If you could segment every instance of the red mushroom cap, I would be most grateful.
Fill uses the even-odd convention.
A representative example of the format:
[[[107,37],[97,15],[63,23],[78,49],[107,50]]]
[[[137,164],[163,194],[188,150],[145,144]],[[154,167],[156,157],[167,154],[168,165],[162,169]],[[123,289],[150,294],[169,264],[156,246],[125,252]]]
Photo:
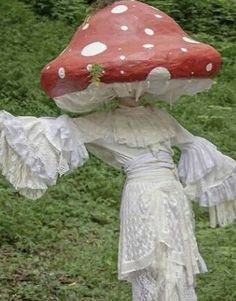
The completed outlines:
[[[189,37],[174,20],[160,10],[141,2],[129,0],[115,2],[115,3],[102,9],[93,15],[89,17],[85,23],[80,26],[74,35],[68,47],[54,60],[44,67],[41,74],[41,84],[47,95],[53,98],[74,92],[86,90],[91,83],[91,76],[90,69],[92,64],[98,64],[102,66],[103,72],[100,81],[107,84],[145,81],[154,69],[158,68],[168,74],[169,79],[204,78],[212,78],[219,70],[221,61],[220,54],[212,47],[208,45],[194,40]]]

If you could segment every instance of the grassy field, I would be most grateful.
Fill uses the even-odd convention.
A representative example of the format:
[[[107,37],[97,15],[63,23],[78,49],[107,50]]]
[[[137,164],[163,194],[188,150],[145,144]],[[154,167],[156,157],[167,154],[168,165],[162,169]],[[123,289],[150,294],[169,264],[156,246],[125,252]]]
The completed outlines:
[[[129,284],[117,280],[117,259],[119,228],[119,219],[120,197],[124,176],[91,156],[90,160],[81,168],[72,174],[59,180],[58,185],[50,189],[42,199],[31,201],[21,197],[1,176],[0,185],[0,301],[126,301],[131,300],[131,288]],[[53,101],[48,99],[39,87],[39,73],[43,66],[65,48],[77,26],[68,25],[63,21],[51,20],[46,17],[36,15],[19,0],[0,0],[0,108],[16,115],[57,116],[64,113],[56,107]],[[235,41],[227,38],[224,31],[224,38],[218,39],[206,31],[194,37],[212,44],[220,51],[223,57],[223,66],[213,88],[209,91],[193,97],[183,97],[177,105],[169,110],[182,124],[195,134],[205,137],[215,143],[226,154],[236,159],[236,99],[235,62],[236,52]],[[214,229],[209,228],[207,211],[195,207],[196,221],[196,233],[201,253],[208,263],[209,273],[202,275],[198,278],[198,289],[199,301],[236,301],[236,225]]]

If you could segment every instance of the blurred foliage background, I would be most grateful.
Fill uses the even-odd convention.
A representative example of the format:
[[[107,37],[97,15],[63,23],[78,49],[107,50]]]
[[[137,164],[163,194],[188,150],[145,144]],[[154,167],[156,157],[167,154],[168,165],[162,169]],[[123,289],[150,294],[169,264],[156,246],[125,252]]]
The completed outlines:
[[[162,0],[158,1],[152,0],[142,1],[162,10],[173,17],[178,22],[186,29],[194,33],[209,33],[219,40],[222,40],[225,36],[228,39],[234,39],[236,35],[236,20],[235,15],[236,5],[235,1],[221,0],[209,0],[201,1],[183,0],[179,1],[175,0]],[[94,9],[102,7],[107,4],[114,2],[113,0],[99,0],[97,1],[85,0],[21,0],[29,6],[36,14],[40,15],[47,16],[51,19],[63,20],[68,24],[76,25],[84,20],[85,15]]]
[[[118,246],[120,197],[124,179],[124,175],[107,166],[92,156],[90,160],[79,170],[59,180],[57,186],[53,187],[39,201],[31,201],[21,197],[1,176],[0,184],[0,301],[124,301],[131,300],[130,285],[117,280],[117,256]],[[39,74],[44,65],[58,55],[67,45],[77,27],[90,13],[109,2],[105,0],[95,2],[82,0],[0,0],[0,110],[5,110],[16,115],[57,116],[63,113],[42,91],[39,84]],[[172,108],[166,107],[182,124],[195,134],[205,137],[219,146],[220,150],[236,159],[236,82],[235,78],[236,36],[236,2],[232,0],[161,0],[146,2],[164,11],[173,17],[192,37],[211,44],[219,50],[222,55],[223,62],[221,71],[212,89],[193,97],[184,97]],[[208,263],[209,272],[198,277],[198,289],[199,301],[236,301],[236,224],[225,228],[209,229],[207,212],[194,206],[196,218],[196,233],[201,253]]]

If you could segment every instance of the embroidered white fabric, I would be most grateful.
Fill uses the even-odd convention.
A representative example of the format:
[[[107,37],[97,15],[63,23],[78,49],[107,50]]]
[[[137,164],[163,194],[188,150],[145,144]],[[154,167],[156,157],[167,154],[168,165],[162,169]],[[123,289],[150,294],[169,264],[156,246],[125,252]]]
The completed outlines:
[[[167,117],[167,113],[158,109],[150,107],[138,106],[140,107],[132,108],[122,107],[106,112],[98,112],[87,115],[83,117],[73,119],[73,121],[80,130],[83,135],[84,143],[89,143],[93,142],[98,144],[97,140],[100,139],[99,145],[104,142],[105,144],[108,143],[116,145],[124,145],[133,148],[142,149],[156,144],[160,144],[160,142],[166,141],[175,136],[175,132]]]
[[[192,213],[190,199],[197,198],[200,205],[210,207],[211,226],[220,225],[224,226],[232,222],[236,218],[235,193],[235,161],[220,153],[213,144],[202,138],[194,136],[179,125],[175,119],[165,112],[152,108],[138,107],[136,108],[121,108],[108,112],[93,113],[87,116],[72,119],[66,116],[55,118],[16,117],[4,111],[0,111],[0,166],[3,174],[21,194],[33,199],[40,197],[48,187],[55,184],[58,176],[83,165],[88,158],[87,148],[93,153],[116,168],[124,168],[127,174],[127,179],[123,192],[120,213],[120,231],[118,265],[118,278],[132,282],[134,301],[195,301],[194,282],[195,275],[207,270],[204,261],[199,253],[194,232],[194,221]],[[171,158],[173,154],[170,148],[174,145],[182,150],[178,171],[185,188],[181,185],[176,168]]]
[[[119,280],[126,280],[132,283],[133,289],[133,300],[138,301],[168,301],[172,300],[181,301],[187,301],[188,296],[195,297],[191,300],[197,300],[194,290],[194,275],[207,271],[206,266],[198,251],[197,243],[195,238],[193,217],[190,203],[187,199],[183,191],[183,187],[179,182],[175,167],[168,149],[163,148],[155,157],[149,153],[129,161],[125,165],[125,169],[127,178],[122,196],[122,200],[120,214],[120,236],[119,243],[118,276]],[[181,273],[182,268],[185,272]]]
[[[134,274],[131,281],[132,283],[132,293],[133,301],[193,301],[197,301],[197,297],[193,286],[189,286],[186,280],[187,276],[184,267],[176,264],[176,268],[177,282],[173,289],[170,293],[166,294],[166,280],[161,277],[161,273],[155,267],[151,266],[145,269],[139,271]]]
[[[193,217],[190,205],[183,191],[183,187],[179,182],[173,161],[170,152],[161,150],[159,153],[162,158],[161,160],[148,153],[127,162],[125,169],[127,178],[122,197],[120,216],[122,221],[120,231],[122,239],[119,266],[120,273],[119,275],[120,279],[126,278],[126,273],[129,273],[136,269],[142,269],[158,258],[157,246],[158,242],[165,245],[173,261],[179,264],[186,266],[190,282],[192,281],[192,274],[199,273],[199,254],[197,249],[193,231]]]
[[[2,173],[13,186],[23,195],[32,199],[36,199],[42,196],[49,186],[56,184],[57,177],[66,173],[82,165],[89,156],[80,136],[78,129],[75,129],[74,125],[67,116],[61,116],[57,118],[15,117],[4,111],[0,111],[0,167]]]
[[[193,142],[189,145],[184,145],[182,148],[182,152],[178,168],[179,175],[182,182],[186,185],[185,192],[189,197],[190,199],[198,201],[200,206],[205,207],[209,207],[210,217],[210,224],[213,228],[218,224],[222,226],[228,225],[234,221],[236,217],[236,162],[232,159],[218,151],[215,145],[214,145],[205,139],[200,137],[195,137]]]

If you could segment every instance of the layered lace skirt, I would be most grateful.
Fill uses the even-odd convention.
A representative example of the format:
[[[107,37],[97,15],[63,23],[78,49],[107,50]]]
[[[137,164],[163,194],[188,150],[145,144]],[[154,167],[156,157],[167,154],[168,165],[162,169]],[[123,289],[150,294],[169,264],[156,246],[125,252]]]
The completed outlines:
[[[120,231],[119,246],[118,269],[118,279],[132,282],[133,301],[196,301],[197,299],[194,288],[195,286],[195,275],[199,273],[208,271],[204,261],[199,253],[194,232],[194,219],[191,205],[185,195],[172,161],[160,162],[148,154],[131,161],[126,166],[127,178],[123,192],[120,213]]]

